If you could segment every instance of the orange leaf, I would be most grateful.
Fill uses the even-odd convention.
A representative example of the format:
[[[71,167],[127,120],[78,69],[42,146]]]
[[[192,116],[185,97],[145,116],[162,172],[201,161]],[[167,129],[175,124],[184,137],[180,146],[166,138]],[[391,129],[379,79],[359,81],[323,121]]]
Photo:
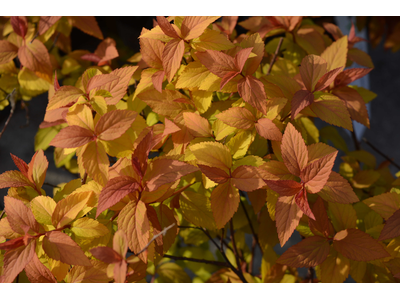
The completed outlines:
[[[79,126],[74,125],[62,129],[52,140],[50,143],[51,146],[62,148],[73,148],[82,146],[88,143],[93,140],[94,136],[93,132],[87,129],[83,128]]]
[[[153,74],[151,78],[152,78],[152,82],[154,86],[154,87],[158,92],[162,93],[162,84],[164,80],[165,72],[164,70],[159,70]]]
[[[108,264],[111,264],[121,262],[123,259],[116,251],[111,248],[107,247],[98,247],[90,249],[90,251],[94,257]]]
[[[166,18],[162,16],[157,16],[157,22],[160,27],[165,34],[175,39],[180,39],[180,37],[174,28]]]
[[[198,168],[194,166],[188,164],[177,160],[165,159],[160,159],[152,161],[151,168],[146,174],[146,177],[148,180],[146,184],[150,192],[158,189],[162,185],[174,182],[182,177],[186,175],[194,172],[198,170]]]
[[[305,108],[309,106],[313,103],[314,99],[314,94],[307,90],[299,90],[293,95],[291,106],[292,104],[292,110],[291,119],[294,120],[297,115]]]
[[[104,186],[108,180],[108,168],[110,164],[109,159],[105,150],[104,145],[100,142],[92,142],[87,145],[85,150],[82,155],[83,165],[88,175],[94,179],[95,181]]]
[[[32,186],[32,184],[27,177],[22,174],[21,172],[17,171],[7,171],[1,174],[0,175],[0,188],[18,187],[25,186]]]
[[[302,217],[303,213],[297,204],[295,203],[294,196],[290,196],[286,197],[279,197],[279,198],[276,204],[276,213],[275,217],[279,240],[282,247],[288,240],[299,223],[301,217]]]
[[[309,219],[309,226],[312,232],[316,235],[321,235],[327,237],[332,236],[336,233],[335,232],[331,223],[328,218],[328,216],[322,198],[318,197],[316,202],[314,204],[312,210],[315,217],[315,220],[311,219]]]
[[[14,163],[23,175],[28,178],[28,173],[29,167],[27,163],[21,159],[14,155],[10,153],[11,157],[12,158]]]
[[[1,282],[6,283],[12,283],[16,277],[26,266],[32,259],[35,253],[36,240],[33,239],[28,245],[19,247],[15,249],[9,250],[5,253],[3,258],[4,266],[2,278]]]
[[[284,162],[289,171],[296,176],[300,176],[301,171],[306,167],[308,160],[308,153],[307,148],[303,139],[301,135],[290,122],[289,122],[283,135],[281,148],[282,156]]]
[[[157,207],[157,209],[158,219],[160,223],[160,228],[164,228],[168,227],[173,224],[177,225],[168,230],[164,236],[162,237],[163,241],[163,252],[166,253],[169,249],[175,242],[175,240],[179,231],[178,227],[179,223],[174,214],[174,210],[163,204]],[[153,229],[153,236],[157,231]]]
[[[230,175],[225,171],[219,168],[198,164],[198,166],[202,173],[210,179],[216,183],[220,184],[226,182],[230,177]]]
[[[256,130],[259,135],[264,138],[269,140],[280,141],[282,140],[282,134],[278,127],[269,119],[267,118],[260,118],[255,125]]]
[[[383,194],[369,198],[363,201],[363,203],[367,205],[373,210],[386,220],[390,218],[394,213],[395,212],[400,209],[400,196],[396,193],[385,193]]]
[[[299,183],[293,180],[277,180],[275,181],[271,180],[265,180],[265,181],[269,188],[273,190],[279,194],[281,196],[292,196],[296,194],[302,189],[302,185]]]
[[[160,41],[155,39],[151,39],[141,38],[139,42],[140,42],[140,50],[142,54],[142,58],[146,63],[146,64],[152,68],[158,69],[158,70],[162,69],[163,65],[162,64],[162,55],[165,45],[165,44]]]
[[[299,68],[300,74],[304,84],[308,91],[313,92],[316,85],[319,80],[327,71],[327,62],[322,58],[316,55],[309,55],[304,57]]]
[[[333,244],[334,248],[344,256],[350,259],[357,261],[370,261],[384,258],[390,256],[389,254],[381,244],[366,233],[360,230],[353,228],[349,228],[351,229],[346,229],[339,232],[334,236]]]
[[[334,83],[336,88],[343,86],[346,86],[356,80],[363,77],[369,73],[373,69],[371,68],[351,68],[353,69],[349,69],[345,70],[338,75],[335,79]]]
[[[353,61],[358,64],[362,66],[364,66],[368,68],[374,68],[374,65],[370,56],[365,52],[357,48],[352,48],[348,50],[348,59]]]
[[[127,110],[115,110],[108,112],[101,116],[95,127],[95,133],[99,139],[107,141],[114,140],[118,138],[124,134],[131,126],[135,119],[137,115],[137,113],[133,111]]]
[[[28,278],[31,283],[57,283],[57,281],[54,276],[49,269],[42,264],[35,253],[30,261],[26,266],[25,269],[26,274]]]
[[[249,48],[242,49],[235,55],[234,62],[236,67],[239,73],[242,72],[244,66],[247,60],[253,49],[253,47],[251,47]]]
[[[28,177],[31,182],[35,183],[37,188],[39,189],[41,188],[43,184],[45,179],[48,166],[48,161],[44,153],[41,149],[35,153],[29,165]]]
[[[168,82],[171,82],[180,66],[184,52],[185,46],[183,40],[179,39],[173,39],[166,44],[164,49],[162,58],[163,64],[163,68],[167,77]]]
[[[8,63],[8,62],[13,60],[18,54],[18,47],[17,47],[13,44],[5,40],[1,40],[0,43],[0,64],[3,64]]]
[[[400,210],[397,210],[386,222],[381,232],[379,239],[381,242],[382,240],[391,239],[400,236]]]
[[[126,279],[127,268],[127,264],[125,261],[121,261],[114,264],[114,279],[115,283],[124,283]]]
[[[232,218],[234,214],[237,210],[239,205],[240,199],[238,190],[232,184],[231,180],[228,180],[227,182],[220,184],[212,191],[210,201],[211,199],[211,207],[216,224],[218,228],[223,228],[228,221]]]
[[[332,171],[329,176],[328,180],[324,186],[321,191],[318,192],[318,195],[322,197],[325,200],[345,204],[358,202],[359,200],[347,180],[337,173]]]
[[[42,35],[52,26],[62,17],[60,16],[41,16],[39,22],[38,27],[38,31],[39,35]]]
[[[243,99],[245,101],[264,114],[267,114],[266,105],[266,96],[263,83],[258,79],[248,74],[246,77],[239,80],[237,88],[240,95]]]
[[[254,125],[256,121],[255,117],[254,116],[250,111],[245,108],[239,107],[232,107],[216,115],[215,117],[223,122],[228,125],[234,127],[246,130],[251,129]]]
[[[251,166],[241,165],[234,170],[231,176],[232,176],[232,184],[237,188],[240,190],[248,192],[258,189],[264,186],[266,186],[265,185],[264,181],[260,178],[257,171],[255,167]]]
[[[288,265],[292,267],[298,268],[307,267],[314,267],[321,264],[325,260],[329,253],[330,245],[327,239],[319,236],[313,236],[303,240],[297,244],[291,247],[285,252],[280,256],[276,262],[283,265]]]
[[[98,46],[94,53],[96,55],[100,58],[101,58],[97,65],[101,66],[107,64],[108,62],[109,61],[119,56],[119,54],[117,50],[115,41],[111,38],[107,38],[101,42]]]
[[[68,235],[59,231],[51,231],[47,232],[43,240],[43,249],[46,254],[51,258],[55,260],[60,261],[67,264],[74,265],[88,266],[92,266],[89,260],[81,249],[76,242],[71,239]]]
[[[35,233],[39,233],[42,228],[36,220],[33,214],[31,209],[26,206],[22,201],[5,195],[4,200],[4,205],[7,216],[8,221],[13,231],[23,235],[32,229],[31,234]]]
[[[307,196],[307,192],[303,187],[295,196],[295,201],[297,205],[298,205],[305,215],[306,215],[311,219],[315,220],[315,217],[309,205]]]
[[[89,93],[90,91],[95,89],[101,86],[103,86],[113,82],[114,81],[118,80],[119,78],[118,76],[111,74],[103,74],[99,75],[96,75],[90,78],[85,88],[86,92]]]
[[[186,16],[183,21],[181,27],[181,32],[182,38],[188,41],[189,40],[199,37],[210,24],[219,18],[220,17],[198,16]]]
[[[13,16],[10,18],[10,22],[14,32],[23,38],[25,38],[28,28],[28,22],[26,17],[24,16]]]
[[[233,57],[226,54],[222,52],[214,50],[207,50],[204,52],[196,52],[195,54],[202,64],[208,68],[211,72],[221,78],[224,78],[228,73],[235,72],[239,72],[239,71],[236,65]]]
[[[36,39],[31,43],[27,43],[20,47],[18,51],[18,56],[20,60],[22,65],[25,66],[32,71],[39,77],[51,83],[52,83],[52,73],[53,69],[50,61],[50,57],[47,49],[44,44],[37,39]]]
[[[121,200],[127,195],[137,190],[140,184],[133,178],[128,176],[119,176],[109,180],[102,190],[99,197],[98,205],[96,214],[96,218],[105,210],[109,208],[117,203]]]
[[[113,239],[113,248],[115,251],[115,252],[119,254],[121,258],[125,258],[127,253],[128,247],[127,237],[123,230],[119,230],[115,232]]]
[[[187,126],[190,133],[192,135],[195,137],[213,137],[211,127],[207,119],[206,119],[195,113],[189,112],[185,112],[184,111],[183,116],[185,123],[186,127]]]
[[[74,16],[70,17],[67,17],[72,20],[73,25],[82,31],[99,39],[103,39],[104,38],[102,33],[100,29],[94,16]]]
[[[46,109],[47,111],[59,108],[75,102],[77,101],[79,97],[84,95],[84,92],[78,88],[71,86],[62,86],[54,93],[53,97],[50,98]]]
[[[124,231],[128,237],[129,247],[134,253],[140,252],[147,244],[149,240],[149,232],[150,228],[149,221],[147,215],[147,209],[145,204],[141,201],[131,201],[122,209],[119,215],[118,220],[118,228]],[[138,255],[143,262],[147,263],[147,253],[146,251]]]
[[[317,83],[315,87],[314,91],[321,91],[329,87],[330,85],[335,79],[342,69],[342,67],[340,67],[330,71],[322,76]]]

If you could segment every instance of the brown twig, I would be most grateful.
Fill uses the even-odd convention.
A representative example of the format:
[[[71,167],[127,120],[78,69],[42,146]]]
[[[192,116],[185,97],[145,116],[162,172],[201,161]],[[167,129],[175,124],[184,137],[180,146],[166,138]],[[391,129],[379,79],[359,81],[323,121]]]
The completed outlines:
[[[220,246],[221,250],[224,251],[223,248],[224,241],[223,236],[224,238],[224,228],[222,228],[222,232],[220,240],[221,241]]]
[[[54,48],[57,41],[59,37],[60,33],[59,31],[56,35],[52,45],[51,46],[48,51],[50,53],[53,49]]]
[[[81,183],[83,186],[86,182],[88,175],[85,171],[83,178],[81,179]]]
[[[0,220],[1,220],[5,213],[5,211],[4,209],[0,215]]]
[[[227,267],[229,266],[226,262],[214,261],[207,260],[201,259],[192,258],[188,257],[181,257],[169,255],[165,254],[163,257],[169,258],[175,260],[184,260],[188,261],[201,263],[214,265],[223,267]]]
[[[315,272],[314,267],[310,267],[308,270],[308,274],[306,278],[306,279],[308,282],[309,283],[313,283],[314,276]]]
[[[356,150],[360,150],[361,148],[360,149],[360,144],[356,136],[354,129],[354,121],[353,123],[353,131],[351,131],[351,135],[354,142],[355,148]]]
[[[54,188],[60,188],[58,189],[62,188],[58,186],[47,182],[45,182],[42,184],[50,186]]]
[[[273,151],[272,144],[271,140],[267,140],[268,148],[268,152],[269,154],[273,154],[274,152]]]
[[[284,118],[280,120],[282,122],[286,120],[287,118],[291,116],[291,113],[289,113],[289,114],[284,117]]]
[[[14,113],[16,105],[16,100],[15,98],[16,94],[16,90],[15,87],[11,93],[7,95],[6,99],[9,99],[10,101],[11,108],[10,113],[1,132],[0,133],[0,139],[5,131]]]
[[[29,113],[29,109],[27,105],[24,101],[21,101],[21,105],[23,109],[24,108],[25,110],[26,124],[22,126],[21,127],[21,128],[25,128],[25,127],[29,126],[30,120]]]
[[[281,37],[275,52],[270,63],[270,65],[266,74],[267,75],[269,75],[272,69],[273,65],[275,62],[277,56],[281,47],[283,41],[283,37]]]
[[[374,150],[379,154],[385,158],[392,164],[398,168],[400,171],[400,166],[396,163],[391,158],[385,154],[372,144],[365,138],[361,139]]]
[[[39,36],[39,32],[37,32],[34,36],[30,42],[31,45],[33,41]]]
[[[253,271],[254,260],[255,250],[256,244],[257,244],[254,236],[253,236],[251,252],[251,259],[249,265],[248,271],[251,275]]]
[[[134,255],[136,255],[137,256],[145,251],[149,247],[151,243],[161,235],[164,235],[165,237],[166,232],[177,224],[174,223],[170,225],[169,226],[164,228],[161,232],[154,236],[153,237],[144,248]]]
[[[233,248],[234,252],[233,250],[236,259],[237,267],[240,273],[242,273],[241,267],[241,263],[240,261],[238,252],[236,244],[234,234],[233,221],[232,219],[229,221],[230,225],[230,229],[231,239]],[[243,277],[243,274],[242,275]]]

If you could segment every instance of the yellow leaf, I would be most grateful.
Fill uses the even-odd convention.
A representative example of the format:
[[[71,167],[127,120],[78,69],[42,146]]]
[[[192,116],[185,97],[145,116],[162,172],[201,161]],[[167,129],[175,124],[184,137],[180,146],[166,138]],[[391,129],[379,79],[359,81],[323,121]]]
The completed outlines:
[[[30,202],[31,208],[36,220],[41,224],[46,225],[52,225],[52,216],[55,209],[57,203],[50,197],[46,196],[39,196],[37,197],[36,197]]]
[[[87,144],[82,156],[83,161],[83,165],[88,175],[100,184],[104,186],[108,180],[108,174],[109,160],[106,152],[103,143],[97,142],[91,142]]]
[[[86,217],[74,221],[71,225],[71,231],[77,236],[83,238],[88,238],[88,239],[100,237],[105,235],[110,231],[103,224],[99,223],[99,221]]]
[[[345,35],[331,44],[329,47],[327,47],[321,55],[322,58],[326,60],[327,64],[327,71],[330,71],[337,68],[342,67],[342,71],[346,65],[347,59],[348,43],[348,39],[346,35]]]
[[[254,140],[255,135],[255,131],[254,131],[244,130],[246,131],[242,131],[234,136],[234,137],[230,139],[227,145],[230,150],[233,157],[235,159],[241,158],[245,156],[250,145]]]
[[[219,31],[210,29],[206,29],[203,34],[200,35],[200,37],[193,39],[191,42],[192,47],[198,51],[213,50],[221,51],[222,50],[226,50],[230,49],[234,47],[234,44],[223,34]]]
[[[342,283],[348,277],[350,269],[350,260],[339,253],[331,246],[329,256],[325,260],[320,266],[321,270],[321,281],[324,283]]]
[[[216,140],[219,141],[231,134],[235,132],[237,129],[228,125],[221,121],[222,120],[216,119],[212,125],[212,127],[215,137]]]
[[[179,266],[175,263],[169,262],[167,263],[161,264],[157,269],[157,274],[158,272],[159,276],[156,280],[157,282],[170,283],[188,283],[192,282],[188,274]]]
[[[87,129],[91,131],[94,131],[94,126],[92,110],[86,105],[79,104],[69,110],[66,117],[69,126],[73,126],[74,125]]]
[[[48,260],[49,268],[53,275],[56,277],[57,281],[62,281],[65,277],[67,274],[70,267],[70,265],[54,259],[48,258]]]
[[[215,142],[204,142],[200,143],[190,146],[189,148],[196,158],[198,163],[213,167],[217,167],[225,170],[229,170],[232,165],[232,159],[229,148],[221,143]]]
[[[18,80],[20,84],[21,89],[21,93],[28,96],[34,97],[48,91],[51,84],[45,80],[39,77],[33,72],[25,67],[23,67],[23,68],[18,74]]]
[[[40,149],[45,150],[48,148],[51,141],[58,133],[62,127],[59,125],[56,126],[44,128],[39,128],[35,136],[35,140],[34,147],[35,151],[38,151]]]
[[[192,91],[192,99],[198,111],[202,114],[206,112],[211,105],[213,96],[213,92],[210,92],[199,90],[195,91]]]

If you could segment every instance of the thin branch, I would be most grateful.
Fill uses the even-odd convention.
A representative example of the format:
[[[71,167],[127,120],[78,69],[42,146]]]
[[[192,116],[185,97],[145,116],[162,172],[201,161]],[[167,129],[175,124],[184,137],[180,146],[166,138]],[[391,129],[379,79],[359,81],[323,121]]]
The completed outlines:
[[[45,182],[42,184],[50,186],[54,188],[60,188],[58,189],[62,188],[58,186],[47,182]]]
[[[39,36],[39,32],[37,32],[34,36],[30,42],[31,45],[33,41]]]
[[[4,126],[1,132],[0,133],[0,139],[5,131],[14,113],[16,105],[16,100],[15,98],[16,94],[16,90],[15,87],[11,93],[7,95],[7,98],[10,100],[11,108],[9,116],[6,121]]]
[[[218,266],[227,267],[229,266],[226,262],[214,261],[207,260],[201,259],[192,258],[188,257],[181,257],[169,255],[165,254],[163,257],[169,258],[175,260],[184,260],[188,261],[201,263],[214,265]]]
[[[291,113],[289,113],[289,114],[284,117],[284,118],[280,120],[282,122],[286,120],[287,118],[291,116]]]
[[[266,74],[267,75],[269,75],[272,69],[273,65],[275,62],[277,56],[281,47],[283,41],[283,37],[281,37],[275,52],[272,59],[270,63],[270,65]]]
[[[256,242],[260,249],[262,254],[263,254],[263,249],[260,244],[258,236],[255,231],[246,208],[243,202],[241,200],[240,203],[245,213],[245,215],[249,224],[250,228],[254,238],[255,238]],[[241,190],[240,193],[244,196],[243,192]]]
[[[396,163],[391,158],[385,154],[372,144],[365,138],[361,139],[374,150],[379,154],[385,158],[392,164],[398,168],[400,171],[400,166]]]
[[[21,128],[25,128],[25,127],[29,126],[30,121],[29,110],[28,105],[23,101],[21,101],[21,107],[25,109],[26,124],[21,126]]]
[[[355,148],[356,150],[360,150],[361,148],[360,149],[360,144],[356,136],[354,129],[354,121],[353,123],[353,131],[351,131],[351,135],[354,142]]]
[[[85,171],[83,178],[81,179],[81,183],[83,186],[86,182],[88,175]]]
[[[224,232],[224,228],[222,228],[222,232],[220,240],[221,241],[220,246],[221,250],[224,251],[223,249],[224,239],[223,240]]]
[[[237,267],[240,273],[242,273],[241,269],[241,265],[236,244],[234,234],[233,221],[232,219],[229,221],[230,225],[230,231],[231,237],[234,253],[236,259]]]
[[[268,148],[268,153],[270,154],[274,154],[273,147],[272,149],[272,144],[271,140],[267,140]]]
[[[145,251],[149,247],[151,243],[161,235],[164,235],[165,237],[166,232],[177,224],[174,223],[170,225],[169,226],[164,228],[161,232],[154,236],[153,237],[144,248],[134,255],[136,255],[137,256]]]
[[[59,31],[56,35],[52,45],[51,46],[48,51],[50,53],[53,49],[55,47],[55,43],[56,44],[60,34],[60,33]]]
[[[313,283],[313,281],[315,273],[314,267],[310,267],[308,270],[308,274],[306,278],[306,279],[308,282],[309,283]]]
[[[2,212],[0,215],[0,220],[1,220],[5,213],[5,212],[4,208]]]
[[[251,258],[248,270],[249,273],[252,274],[253,270],[255,251],[256,241],[254,235],[252,241],[251,254]]]

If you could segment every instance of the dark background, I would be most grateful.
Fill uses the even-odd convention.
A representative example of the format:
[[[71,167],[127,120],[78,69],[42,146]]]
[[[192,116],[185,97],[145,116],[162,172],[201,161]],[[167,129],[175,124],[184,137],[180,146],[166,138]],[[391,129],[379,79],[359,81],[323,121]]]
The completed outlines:
[[[400,165],[400,101],[399,97],[400,77],[399,73],[400,59],[400,52],[394,53],[384,50],[382,43],[374,49],[368,46],[368,52],[376,68],[370,74],[370,90],[379,95],[371,103],[371,129],[367,129],[364,135],[370,142]],[[17,103],[16,110],[9,124],[0,141],[0,174],[6,171],[17,169],[13,163],[9,153],[12,153],[29,163],[34,153],[34,137],[43,119],[47,103],[47,93],[35,98],[28,102],[29,110],[29,125],[26,127],[26,111]],[[120,56],[118,60],[119,65],[123,65],[129,57],[140,50],[138,38],[143,27],[149,29],[153,28],[153,17],[96,17],[105,38],[110,37],[116,41]],[[53,184],[69,181],[78,177],[62,169],[58,169],[54,166],[53,153],[51,148],[45,152],[49,161],[49,166],[46,178],[46,182]],[[93,52],[101,41],[74,28],[71,34],[72,50],[85,49]],[[354,150],[354,144],[349,134],[343,129],[337,128],[346,141],[350,150]],[[10,111],[10,107],[6,107],[0,114],[0,130],[2,129]],[[386,160],[364,143],[360,143],[362,148],[376,155],[378,164]],[[288,247],[302,239],[295,233],[291,240],[285,245],[285,249],[277,249],[280,253]],[[0,194],[0,209],[3,209],[3,198],[7,193],[7,189],[1,189]],[[326,21],[333,22],[333,17],[322,17],[318,22]],[[44,186],[46,193],[52,195],[52,187]],[[238,35],[247,31],[237,25]],[[391,166],[392,175],[399,171],[396,167]],[[336,162],[336,167],[341,162],[340,153]],[[240,17],[240,22],[248,17]]]

